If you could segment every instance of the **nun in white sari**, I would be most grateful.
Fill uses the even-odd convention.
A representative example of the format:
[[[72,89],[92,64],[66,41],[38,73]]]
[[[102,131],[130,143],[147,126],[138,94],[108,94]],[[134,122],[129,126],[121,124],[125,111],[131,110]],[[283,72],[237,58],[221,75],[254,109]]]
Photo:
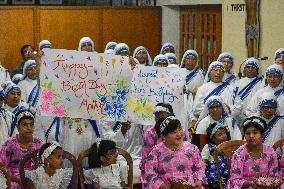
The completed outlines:
[[[187,72],[186,81],[186,89],[195,95],[197,90],[204,82],[204,72],[198,65],[198,55],[196,51],[194,50],[187,50],[184,54],[182,59],[180,67],[186,69],[188,73]]]
[[[246,108],[252,97],[261,87],[262,85],[262,78],[263,78],[262,74],[261,67],[258,60],[254,58],[250,58],[245,61],[242,72],[243,77],[235,82],[234,97],[234,104],[232,108],[232,116],[237,120],[240,125],[245,118],[246,118],[245,113]]]
[[[197,120],[205,106],[205,102],[212,96],[220,96],[225,104],[226,104],[230,107],[232,106],[233,102],[233,95],[231,91],[228,87],[228,83],[224,82],[224,66],[221,62],[217,61],[215,61],[211,63],[209,67],[206,75],[204,84],[200,87],[198,89],[194,100],[193,111],[196,120]]]
[[[238,78],[237,79],[237,74],[233,72],[234,68],[234,59],[231,53],[227,52],[224,52],[220,54],[217,60],[223,63],[225,68],[224,81],[228,83],[229,85],[233,85]]]
[[[18,85],[21,89],[22,95],[21,93],[21,97],[22,101],[26,102],[30,107],[35,108],[36,108],[40,98],[40,91],[37,80],[38,74],[39,73],[35,60],[29,60],[25,62],[23,69],[23,80],[18,83]]]
[[[263,93],[266,92],[270,92],[274,93],[274,94],[277,99],[278,105],[279,105],[279,109],[278,110],[280,114],[284,114],[284,87],[283,80],[284,80],[282,68],[280,65],[274,64],[272,65],[271,65],[267,68],[266,73],[265,79],[268,84],[268,85],[261,89],[257,91],[251,99],[245,111],[246,116],[251,116],[256,114],[258,109],[259,100]]]
[[[271,92],[266,92],[261,95],[258,106],[258,116],[264,119],[267,125],[267,129],[264,134],[263,137],[263,143],[267,145],[272,146],[279,140],[283,138],[284,138],[284,116],[279,114],[278,110],[279,106],[278,105],[276,96]]]
[[[152,60],[146,48],[142,46],[137,47],[134,51],[133,56],[133,58],[136,58],[138,60],[139,64],[147,66],[152,66]]]
[[[206,104],[201,114],[197,123],[196,130],[196,134],[206,134],[206,131],[210,124],[217,122],[219,122],[226,126],[230,134],[232,140],[242,140],[242,135],[238,126],[235,119],[233,119],[230,115],[228,108],[224,103],[221,97],[219,96],[211,96],[206,102]]]

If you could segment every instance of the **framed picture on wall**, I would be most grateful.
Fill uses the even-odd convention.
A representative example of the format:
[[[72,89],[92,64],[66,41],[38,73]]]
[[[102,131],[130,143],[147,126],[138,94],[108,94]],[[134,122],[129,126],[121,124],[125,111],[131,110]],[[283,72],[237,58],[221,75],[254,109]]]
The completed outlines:
[[[48,5],[61,4],[62,4],[62,0],[40,0],[40,4]]]
[[[35,4],[35,0],[12,0],[12,4],[21,4],[19,5],[24,4]]]
[[[0,4],[7,4],[7,0],[0,0]]]

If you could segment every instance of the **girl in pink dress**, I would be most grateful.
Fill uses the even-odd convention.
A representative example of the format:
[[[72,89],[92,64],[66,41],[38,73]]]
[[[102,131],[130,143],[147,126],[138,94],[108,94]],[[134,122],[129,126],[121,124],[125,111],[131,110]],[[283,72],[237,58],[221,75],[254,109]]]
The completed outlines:
[[[9,138],[2,147],[0,153],[0,159],[10,171],[12,175],[13,175],[19,178],[19,163],[21,158],[27,154],[30,153],[35,150],[39,149],[42,145],[43,144],[41,140],[37,138],[33,135],[34,127],[34,115],[28,110],[23,110],[21,111],[20,111],[16,114],[18,134],[15,135]],[[33,162],[27,162],[25,165],[25,170],[31,170],[35,169],[35,166],[31,163]],[[16,183],[12,183],[12,188],[15,189],[19,189],[22,187]]]
[[[150,153],[147,158],[145,166],[145,172],[146,188],[151,189],[169,189],[173,183],[177,182],[181,182],[188,185],[195,186],[195,188],[202,188],[202,185],[205,180],[205,166],[201,158],[198,148],[194,145],[186,141],[183,141],[183,132],[180,121],[173,115],[169,115],[168,117],[159,119],[156,124],[157,126],[158,136],[162,137],[163,141],[156,145]]]
[[[278,165],[277,156],[275,152],[272,147],[264,145],[262,142],[263,136],[267,128],[266,122],[259,117],[253,116],[252,117],[246,118],[243,123],[245,138],[247,142],[243,145],[238,148],[234,153],[231,161],[230,178],[227,187],[228,189],[255,188],[259,188],[253,181],[255,177],[264,176],[276,176],[278,172]]]
[[[144,188],[145,179],[144,174],[145,176],[145,165],[148,154],[149,154],[155,145],[161,142],[162,142],[162,138],[159,138],[156,131],[155,127],[151,127],[144,133],[143,138],[142,154],[142,158],[139,166],[141,171],[141,179],[142,187]],[[158,103],[155,108],[153,114],[154,112],[155,117],[155,121],[158,121],[160,118],[168,116],[169,114],[173,114],[173,109],[171,105],[166,103]]]

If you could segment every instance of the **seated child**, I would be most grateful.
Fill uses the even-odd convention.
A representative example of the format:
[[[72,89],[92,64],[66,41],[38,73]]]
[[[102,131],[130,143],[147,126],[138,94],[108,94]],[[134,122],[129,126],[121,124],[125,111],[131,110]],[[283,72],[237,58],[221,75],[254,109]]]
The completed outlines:
[[[34,170],[26,172],[25,176],[32,182],[28,182],[28,184],[29,188],[36,189],[66,189],[70,182],[72,176],[73,170],[72,168],[68,168],[64,169],[61,168],[63,163],[63,150],[56,141],[51,143],[46,143],[40,148],[39,153],[39,157],[41,158],[43,165]]]
[[[102,140],[99,144],[95,143],[92,146],[89,153],[88,160],[89,165],[90,169],[85,171],[84,172],[85,180],[86,184],[93,184],[93,189],[107,188],[118,189],[126,187],[127,173],[128,169],[125,167],[120,165],[117,161],[118,154],[117,152],[116,143],[110,140]]]
[[[209,188],[214,189],[220,188],[219,187],[218,179],[217,175],[217,171],[214,160],[214,153],[216,146],[217,146],[223,142],[230,140],[230,135],[228,131],[222,123],[216,122],[217,123],[210,124],[208,128],[207,129],[207,136],[209,140],[209,143],[205,145],[201,153],[202,158],[206,163],[206,168],[205,172]],[[227,163],[225,158],[223,154],[219,154],[219,166],[220,168],[223,185],[225,186],[228,179],[228,174]]]

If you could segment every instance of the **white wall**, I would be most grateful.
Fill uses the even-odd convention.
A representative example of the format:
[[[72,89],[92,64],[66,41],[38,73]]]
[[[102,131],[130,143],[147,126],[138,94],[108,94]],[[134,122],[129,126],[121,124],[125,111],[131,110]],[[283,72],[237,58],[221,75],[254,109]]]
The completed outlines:
[[[263,73],[266,69],[274,60],[273,59],[275,51],[279,48],[284,47],[284,24],[283,20],[284,16],[284,5],[283,0],[261,0],[260,3],[260,51],[259,56],[262,57],[267,56],[270,58],[266,61],[262,61]],[[238,68],[240,63],[247,58],[247,53],[245,41],[245,27],[246,11],[232,11],[231,4],[245,4],[245,0],[223,0],[222,3],[222,51],[227,51],[231,52],[234,56],[237,64],[236,68]]]

